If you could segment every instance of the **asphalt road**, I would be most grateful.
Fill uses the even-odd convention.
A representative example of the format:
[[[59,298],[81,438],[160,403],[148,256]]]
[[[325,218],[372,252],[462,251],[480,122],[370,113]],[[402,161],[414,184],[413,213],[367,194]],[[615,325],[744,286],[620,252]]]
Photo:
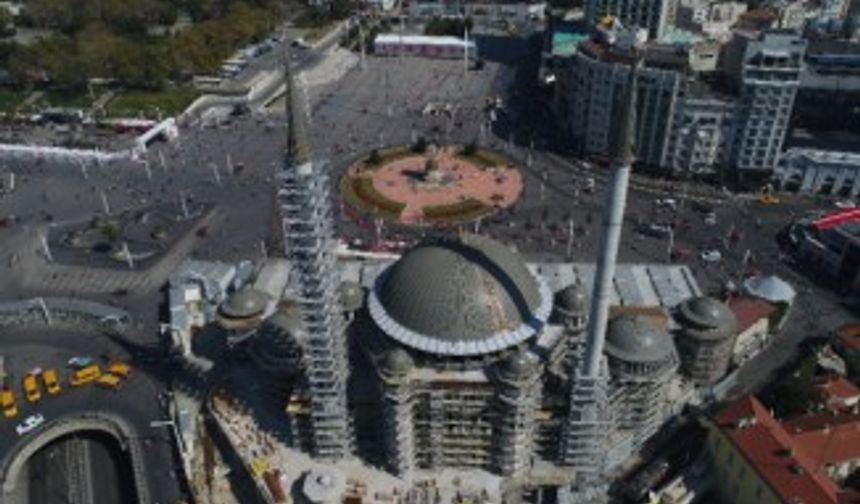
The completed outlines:
[[[0,419],[0,454],[17,452],[29,439],[54,422],[59,422],[93,411],[101,411],[118,416],[129,422],[135,432],[134,437],[143,444],[148,481],[154,502],[176,502],[182,495],[178,481],[171,438],[167,429],[150,427],[150,422],[166,418],[163,399],[159,397],[163,385],[147,376],[136,364],[136,358],[127,354],[124,348],[105,336],[64,331],[35,329],[18,331],[3,331],[3,350],[10,384],[14,387],[19,411],[17,419]],[[111,391],[94,386],[70,387],[67,378],[69,374],[66,364],[70,357],[87,354],[98,360],[102,354],[129,360],[134,368],[133,374],[119,391]],[[33,367],[55,368],[60,372],[63,390],[60,395],[50,396],[43,390],[43,398],[35,404],[27,403],[20,383],[24,374]],[[69,481],[63,470],[76,470],[75,465],[50,463],[59,470],[57,474],[50,471],[43,482],[31,481],[31,489],[37,493],[43,491],[41,485],[51,488],[61,480]],[[112,474],[101,470],[85,472],[90,479],[87,483],[95,492],[109,492],[120,483],[111,482]],[[46,418],[44,425],[20,437],[14,428],[27,417],[38,412]],[[107,454],[103,445],[88,443],[87,453],[92,467]],[[44,454],[31,459],[30,476],[40,474],[40,464],[44,464]],[[86,479],[82,473],[73,478],[82,485]],[[81,448],[71,449],[79,458]]]
[[[482,70],[464,71],[462,61],[448,61],[368,57],[365,68],[353,70],[339,82],[310,90],[316,150],[329,160],[334,181],[355,161],[377,147],[411,142],[415,138],[463,143],[475,140],[484,147],[510,153],[525,174],[525,193],[517,205],[470,227],[516,245],[531,260],[595,261],[606,169],[581,163],[570,163],[543,152],[556,136],[535,84],[538,51],[533,39],[515,39],[490,32],[476,35],[488,62]],[[86,219],[103,212],[102,193],[114,212],[184,199],[214,203],[222,214],[196,246],[195,257],[228,261],[260,257],[278,246],[280,232],[274,205],[274,175],[280,166],[285,137],[282,114],[236,117],[215,128],[182,127],[178,143],[153,147],[145,163],[119,162],[101,166],[54,162],[18,162],[6,166],[18,175],[16,192],[0,197],[0,216],[15,214],[22,221],[16,228],[0,229],[0,291],[6,299],[54,293],[47,286],[21,287],[18,270],[8,264],[16,236],[51,222]],[[804,337],[817,335],[852,317],[838,305],[838,297],[780,259],[773,236],[793,217],[823,204],[798,198],[770,208],[741,198],[712,198],[717,224],[705,225],[703,216],[692,209],[687,195],[714,191],[691,184],[662,185],[644,177],[634,177],[626,211],[620,258],[624,262],[668,262],[669,238],[653,238],[634,231],[640,223],[676,221],[675,247],[689,252],[684,259],[707,292],[716,292],[748,271],[779,274],[800,292],[792,320],[774,345],[743,371],[742,384],[754,389],[793,354]],[[169,467],[170,448],[166,433],[149,429],[148,422],[158,417],[157,386],[140,375],[118,394],[89,388],[46,399],[37,408],[23,407],[20,419],[38,410],[49,421],[92,408],[110,407],[135,420],[143,438],[152,440],[153,467]],[[99,338],[39,333],[25,335],[3,334],[3,352],[20,373],[32,366],[62,366],[70,355],[86,351],[98,354],[113,347]],[[155,290],[123,297],[93,296],[97,300],[127,308],[137,322],[128,335],[135,346],[155,346],[163,294]],[[372,224],[337,212],[338,235],[372,244],[376,237]],[[173,502],[179,491],[168,470],[154,470],[152,488],[165,493],[162,502]],[[381,238],[412,241],[437,231],[384,225]],[[501,95],[506,105],[493,125],[482,110],[487,96]],[[13,422],[0,421],[0,454],[19,441]],[[428,102],[452,104],[454,115],[424,116],[421,111]],[[656,208],[656,198],[673,196],[682,207],[675,213]],[[720,249],[722,260],[711,263],[699,259],[701,250]],[[319,54],[308,50],[297,65],[313,64]],[[154,367],[155,375],[166,380],[170,372]],[[595,179],[595,191],[586,191],[587,180]],[[738,233],[735,242],[723,238]],[[573,222],[573,240],[567,232]],[[278,60],[273,52],[269,64]],[[38,254],[32,249],[18,252]]]

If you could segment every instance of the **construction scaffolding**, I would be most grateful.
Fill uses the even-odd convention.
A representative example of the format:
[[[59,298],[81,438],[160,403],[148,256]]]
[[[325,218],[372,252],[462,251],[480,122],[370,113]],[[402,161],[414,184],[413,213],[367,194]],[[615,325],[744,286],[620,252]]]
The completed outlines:
[[[287,151],[284,169],[279,175],[278,197],[281,213],[286,258],[290,261],[296,288],[295,299],[300,308],[306,339],[306,347],[303,352],[306,388],[309,397],[312,432],[312,451],[316,457],[327,460],[336,460],[351,454],[353,443],[350,418],[347,408],[346,386],[348,371],[345,336],[345,322],[339,304],[339,294],[334,253],[335,247],[329,197],[330,186],[327,163],[312,159],[312,150],[308,131],[309,113],[303,91],[287,66],[286,102],[288,109],[288,134]]]

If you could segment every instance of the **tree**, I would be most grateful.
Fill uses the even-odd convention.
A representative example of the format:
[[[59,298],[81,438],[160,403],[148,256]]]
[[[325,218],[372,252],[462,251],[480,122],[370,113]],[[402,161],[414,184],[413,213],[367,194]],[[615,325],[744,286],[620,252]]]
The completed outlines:
[[[419,137],[416,141],[411,147],[411,151],[414,153],[422,154],[426,152],[428,147],[427,140],[423,137]]]
[[[14,35],[15,31],[14,23],[14,19],[10,11],[6,7],[0,6],[0,36],[7,36]]]

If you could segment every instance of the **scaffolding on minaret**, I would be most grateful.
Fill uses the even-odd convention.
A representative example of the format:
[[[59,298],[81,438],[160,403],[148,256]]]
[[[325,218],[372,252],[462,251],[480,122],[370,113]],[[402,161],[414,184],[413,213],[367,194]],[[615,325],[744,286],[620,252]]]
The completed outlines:
[[[634,157],[636,79],[641,59],[637,58],[631,67],[623,97],[622,110],[612,148],[612,177],[607,191],[605,208],[588,324],[586,346],[576,365],[569,397],[570,401],[560,460],[562,464],[572,467],[577,472],[577,482],[565,492],[565,503],[570,504],[601,502],[606,500],[607,481],[604,475],[616,463],[608,455],[610,451],[611,421],[608,400],[609,370],[603,351],[610,307],[611,293],[621,234],[629,176]]]
[[[330,185],[327,162],[314,158],[309,129],[310,113],[300,80],[291,74],[288,57],[285,62],[286,96],[288,137],[283,169],[279,175],[278,202],[280,207],[286,259],[290,262],[295,285],[296,302],[300,305],[307,342],[304,352],[305,383],[309,408],[311,431],[310,445],[314,456],[324,460],[338,460],[351,454],[353,449],[351,421],[348,414],[346,388],[349,374],[344,319],[339,306],[338,287],[334,252],[335,246],[330,201]]]

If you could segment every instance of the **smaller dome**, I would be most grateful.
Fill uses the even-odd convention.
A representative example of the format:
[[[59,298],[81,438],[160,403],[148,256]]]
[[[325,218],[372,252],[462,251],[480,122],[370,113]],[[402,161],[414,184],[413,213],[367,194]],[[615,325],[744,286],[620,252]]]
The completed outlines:
[[[723,303],[711,297],[701,297],[688,300],[680,304],[680,310],[683,316],[689,321],[701,326],[711,328],[717,328],[734,323],[734,316],[730,309]]]
[[[363,287],[358,283],[351,281],[345,281],[340,284],[339,290],[341,306],[344,311],[351,312],[357,311],[363,306],[365,293]]]
[[[381,360],[380,366],[380,370],[385,374],[392,377],[401,377],[407,375],[413,368],[414,364],[412,359],[408,353],[402,348],[396,348],[386,353]]]
[[[589,295],[584,285],[578,282],[569,285],[564,288],[555,295],[555,307],[562,315],[569,316],[583,316],[587,315],[589,308]]]
[[[735,315],[726,304],[709,297],[700,297],[685,301],[680,305],[679,309],[686,334],[702,340],[719,340],[735,336],[737,324]]]
[[[221,312],[228,317],[233,318],[250,318],[261,314],[265,309],[268,302],[268,297],[265,293],[250,287],[246,286],[233,294],[220,306]]]
[[[777,276],[772,275],[768,276],[757,276],[751,277],[744,281],[744,289],[751,295],[763,299],[772,303],[793,303],[797,293],[792,286]]]
[[[531,376],[537,371],[538,363],[534,357],[526,351],[522,350],[514,353],[500,363],[499,370],[500,376],[505,379],[509,380],[518,381],[526,379]]]
[[[300,310],[295,307],[286,307],[279,309],[270,317],[265,320],[262,329],[269,329],[278,331],[286,335],[291,335],[294,337],[300,336],[304,331],[303,323],[301,317]]]
[[[628,314],[623,314],[611,320],[607,328],[605,350],[608,355],[621,361],[642,363],[657,362],[670,358],[676,353],[673,340],[669,333],[659,328],[645,317]]]

